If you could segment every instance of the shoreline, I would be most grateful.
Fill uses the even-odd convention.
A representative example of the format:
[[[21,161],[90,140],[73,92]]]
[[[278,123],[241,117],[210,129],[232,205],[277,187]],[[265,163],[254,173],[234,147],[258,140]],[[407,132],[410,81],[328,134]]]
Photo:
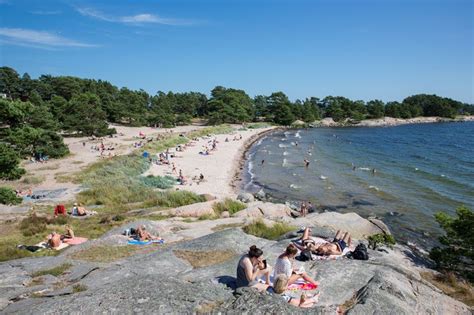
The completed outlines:
[[[243,145],[243,150],[239,155],[235,157],[233,164],[234,164],[232,174],[233,174],[231,182],[229,184],[232,188],[235,194],[243,193],[242,187],[245,164],[248,158],[248,153],[252,146],[257,142],[265,137],[269,134],[278,131],[286,129],[286,127],[277,126],[263,131],[254,135],[250,138],[245,141]]]
[[[418,117],[405,119],[399,118],[386,117],[375,119],[368,119],[362,120],[357,122],[347,118],[340,122],[336,122],[330,117],[311,123],[311,127],[315,128],[336,127],[334,128],[351,127],[392,127],[413,124],[438,123],[459,122],[474,122],[474,114],[469,116],[458,116],[455,118],[448,118],[435,116],[431,117]]]

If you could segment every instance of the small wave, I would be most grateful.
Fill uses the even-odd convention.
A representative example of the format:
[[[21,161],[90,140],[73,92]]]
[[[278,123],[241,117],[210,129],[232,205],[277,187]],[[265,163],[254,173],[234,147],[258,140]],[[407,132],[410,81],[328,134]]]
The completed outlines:
[[[283,154],[283,156],[286,156],[290,154],[286,151],[284,151]]]
[[[364,167],[360,167],[357,169],[365,171],[370,171],[370,168]]]
[[[282,144],[277,145],[281,148],[285,148],[289,146]]]
[[[446,177],[447,176],[443,174],[439,175],[442,177]]]
[[[287,136],[291,134],[291,132],[287,131],[283,133],[285,134],[283,135]]]
[[[371,185],[370,184],[369,189],[372,189],[376,191],[380,191],[380,189],[376,186]]]
[[[300,132],[299,131],[295,134],[295,138],[301,138]]]
[[[282,166],[283,167],[289,166],[288,165],[287,159],[283,159]]]
[[[262,143],[263,139],[262,137],[256,144],[256,146],[258,146]]]
[[[328,178],[326,176],[322,175],[319,177],[321,180],[325,180]]]
[[[284,138],[279,139],[282,141],[286,141],[288,139]]]
[[[415,168],[415,171],[419,171],[419,168]]]
[[[301,187],[294,184],[290,184],[289,187],[296,190],[300,188]]]
[[[291,142],[291,145],[295,146],[297,144],[295,142]]]

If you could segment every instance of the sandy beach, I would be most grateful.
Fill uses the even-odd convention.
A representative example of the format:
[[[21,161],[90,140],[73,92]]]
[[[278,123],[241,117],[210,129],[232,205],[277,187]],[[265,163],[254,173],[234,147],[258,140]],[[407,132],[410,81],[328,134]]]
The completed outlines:
[[[172,172],[172,165],[159,165],[153,164],[150,168],[144,175],[148,175],[163,176],[167,175],[177,177],[180,169],[188,182],[184,185],[179,185],[175,188],[191,191],[200,194],[210,193],[218,198],[235,197],[237,193],[232,185],[236,171],[239,171],[239,167],[242,156],[247,146],[258,138],[258,136],[275,128],[263,128],[261,129],[251,129],[240,131],[236,131],[231,134],[225,134],[202,138],[197,141],[192,141],[192,146],[188,146],[184,152],[178,152],[174,149],[169,152],[178,155],[174,158],[170,158],[170,162],[175,164],[176,172]],[[211,147],[212,141],[217,139],[217,150],[211,151],[211,155],[203,155],[198,152],[205,151],[205,146]],[[198,183],[198,180],[193,180],[193,178],[199,178],[200,174],[204,174],[204,181]],[[235,136],[239,140],[233,140]],[[224,140],[228,138],[228,143]]]

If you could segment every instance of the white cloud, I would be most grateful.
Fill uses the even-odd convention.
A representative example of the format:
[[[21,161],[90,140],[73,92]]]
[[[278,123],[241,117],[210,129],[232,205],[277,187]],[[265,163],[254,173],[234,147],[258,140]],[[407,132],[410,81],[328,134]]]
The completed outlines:
[[[15,28],[0,28],[0,36],[3,41],[10,44],[25,45],[29,45],[33,47],[41,48],[62,47],[95,47],[96,45],[89,44],[66,38],[56,34],[49,32],[43,31],[39,31],[27,29]]]
[[[193,21],[187,20],[164,18],[153,14],[145,13],[129,16],[113,16],[107,15],[101,12],[91,8],[75,8],[81,15],[91,17],[100,20],[110,22],[122,23],[129,24],[151,24],[178,25],[191,25],[195,23]]]

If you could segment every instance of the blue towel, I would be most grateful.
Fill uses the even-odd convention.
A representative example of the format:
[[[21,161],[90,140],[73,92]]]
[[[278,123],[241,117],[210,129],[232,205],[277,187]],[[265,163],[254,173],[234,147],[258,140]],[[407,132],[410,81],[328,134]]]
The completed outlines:
[[[127,243],[127,244],[132,245],[149,245],[154,243],[163,244],[164,242],[164,240],[157,240],[147,241],[133,240],[129,240]]]

